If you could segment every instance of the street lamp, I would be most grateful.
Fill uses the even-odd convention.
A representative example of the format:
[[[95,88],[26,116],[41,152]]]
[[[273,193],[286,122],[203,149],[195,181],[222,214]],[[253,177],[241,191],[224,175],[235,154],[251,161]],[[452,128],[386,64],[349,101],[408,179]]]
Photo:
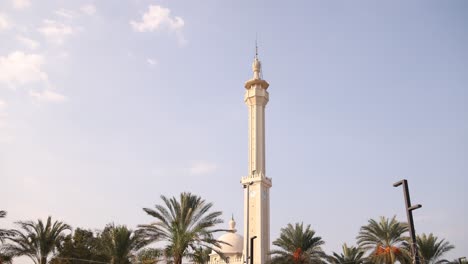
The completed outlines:
[[[416,238],[414,224],[412,211],[422,207],[423,206],[419,204],[412,206],[411,204],[408,183],[406,179],[404,179],[400,181],[393,184],[394,187],[399,187],[397,186],[403,185],[403,189],[405,201],[406,210],[409,227],[410,235],[412,242],[412,248],[414,259],[414,263],[416,264],[420,264],[419,256],[418,254]]]
[[[249,254],[248,252],[249,248],[249,213],[250,209],[249,206],[249,202],[250,198],[249,197],[250,193],[249,189],[253,182],[248,182],[250,183],[246,184],[243,185],[244,189],[246,189],[246,211],[247,209],[246,216],[246,234],[245,257],[245,264],[248,264]]]
[[[251,264],[255,263],[253,262],[254,258],[254,239],[258,238],[256,237],[258,236],[252,236],[254,237],[250,238],[250,246],[251,244],[250,251],[250,264]]]

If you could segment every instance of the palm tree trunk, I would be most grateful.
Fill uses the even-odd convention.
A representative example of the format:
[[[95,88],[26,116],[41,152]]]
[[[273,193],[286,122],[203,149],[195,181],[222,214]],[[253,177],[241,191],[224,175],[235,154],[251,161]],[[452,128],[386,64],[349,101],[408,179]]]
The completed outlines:
[[[174,258],[174,264],[182,264],[182,256],[180,255],[175,255]]]

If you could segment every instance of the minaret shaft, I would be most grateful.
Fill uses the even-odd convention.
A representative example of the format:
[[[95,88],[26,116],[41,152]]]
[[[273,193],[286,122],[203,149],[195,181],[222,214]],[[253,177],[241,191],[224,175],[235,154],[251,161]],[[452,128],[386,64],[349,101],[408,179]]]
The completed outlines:
[[[252,66],[254,73],[253,78],[245,83],[246,90],[244,100],[248,107],[249,123],[249,145],[248,176],[242,178],[241,182],[244,186],[246,191],[244,206],[245,223],[244,228],[245,243],[250,243],[250,238],[256,237],[253,244],[254,254],[254,264],[264,264],[268,262],[270,258],[270,205],[269,200],[272,183],[270,178],[266,177],[265,146],[265,107],[269,100],[269,94],[267,90],[269,85],[266,81],[261,79],[261,64],[257,57],[256,57]],[[252,245],[248,244],[249,252]]]
[[[266,174],[265,159],[265,104],[257,104],[254,102],[265,101],[264,98],[247,97],[249,96],[249,91],[246,91],[247,103],[249,106],[249,164],[248,168],[250,173],[254,172]]]

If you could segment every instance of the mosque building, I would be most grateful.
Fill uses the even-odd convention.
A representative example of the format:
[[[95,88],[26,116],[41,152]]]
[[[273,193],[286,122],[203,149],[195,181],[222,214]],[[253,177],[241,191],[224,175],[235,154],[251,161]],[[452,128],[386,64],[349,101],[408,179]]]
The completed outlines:
[[[261,63],[257,52],[252,65],[253,77],[245,83],[245,93],[244,100],[248,108],[248,117],[249,127],[248,138],[249,142],[248,157],[248,175],[241,178],[241,183],[244,189],[245,194],[244,203],[244,236],[237,234],[235,227],[236,223],[233,217],[229,223],[229,231],[217,239],[224,242],[217,250],[224,255],[224,259],[214,250],[210,255],[210,264],[221,264],[225,263],[236,264],[248,263],[251,263],[252,259],[254,264],[264,264],[268,262],[270,258],[269,254],[270,250],[270,189],[272,186],[272,182],[271,178],[266,177],[265,160],[265,107],[269,100],[269,94],[267,90],[269,86],[268,82],[262,79]]]

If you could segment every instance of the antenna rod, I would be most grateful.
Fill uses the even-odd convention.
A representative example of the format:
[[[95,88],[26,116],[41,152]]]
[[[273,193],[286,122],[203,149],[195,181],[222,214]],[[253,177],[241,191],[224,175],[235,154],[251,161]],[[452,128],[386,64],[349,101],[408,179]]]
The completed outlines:
[[[258,47],[257,38],[257,34],[256,32],[255,45],[255,58],[259,59],[258,58]]]

